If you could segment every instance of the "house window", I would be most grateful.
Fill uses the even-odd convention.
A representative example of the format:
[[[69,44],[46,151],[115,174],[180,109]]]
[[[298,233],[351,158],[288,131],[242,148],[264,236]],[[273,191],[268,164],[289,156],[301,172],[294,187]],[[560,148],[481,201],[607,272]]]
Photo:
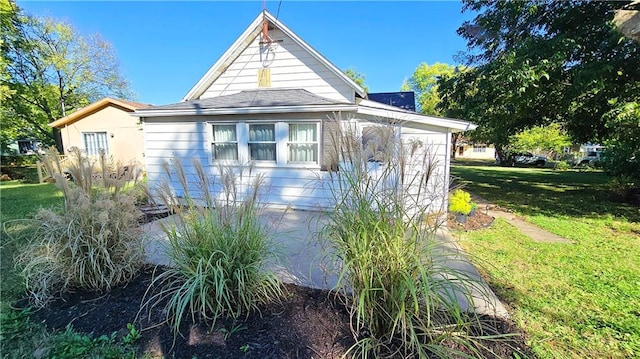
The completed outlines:
[[[249,149],[249,159],[256,161],[276,161],[276,147],[275,128],[275,124],[249,124],[249,131],[248,145]]]
[[[212,125],[213,129],[213,140],[212,144],[213,160],[238,160],[238,146],[236,129],[236,125],[229,124],[231,125]]]
[[[394,129],[387,126],[366,126],[362,128],[362,145],[367,157],[370,162],[383,162],[391,157],[395,138],[395,134]]]
[[[474,145],[473,150],[474,153],[485,153],[486,151],[486,145]]]
[[[314,123],[303,123],[301,124],[288,124],[288,158],[288,163],[318,163],[318,126]]]
[[[91,156],[99,155],[101,150],[104,150],[105,154],[109,153],[107,136],[107,132],[86,132],[82,134],[84,149],[86,155]]]

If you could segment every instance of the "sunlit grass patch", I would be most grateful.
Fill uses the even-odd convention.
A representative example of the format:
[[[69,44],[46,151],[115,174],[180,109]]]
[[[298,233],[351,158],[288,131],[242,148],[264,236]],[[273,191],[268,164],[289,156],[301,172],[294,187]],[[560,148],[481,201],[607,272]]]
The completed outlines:
[[[529,336],[529,344],[540,358],[585,358],[590,357],[627,358],[640,356],[640,278],[640,226],[638,209],[624,204],[609,202],[604,189],[606,178],[600,173],[559,173],[552,175],[543,170],[497,169],[491,168],[457,168],[453,171],[468,181],[468,190],[507,207],[522,215],[530,222],[573,241],[573,244],[536,243],[502,220],[496,220],[491,228],[474,232],[458,233],[462,246],[472,254],[475,261],[482,264],[484,274],[499,295],[510,307],[514,320]],[[502,189],[494,191],[474,181],[485,181],[490,184],[501,183]],[[520,182],[508,182],[507,177],[520,177]],[[544,185],[534,186],[536,177]],[[556,187],[564,190],[552,190]]]

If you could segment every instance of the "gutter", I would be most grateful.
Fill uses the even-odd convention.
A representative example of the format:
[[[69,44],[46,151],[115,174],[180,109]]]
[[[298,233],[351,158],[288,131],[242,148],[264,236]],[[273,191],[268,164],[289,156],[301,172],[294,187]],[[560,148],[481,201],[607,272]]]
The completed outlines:
[[[358,111],[358,105],[318,105],[316,106],[275,106],[255,107],[233,108],[190,109],[178,110],[152,110],[154,109],[147,110],[143,109],[135,111],[131,115],[139,117],[159,117],[182,116],[213,115],[232,115],[255,114],[290,113],[313,112],[348,111]]]

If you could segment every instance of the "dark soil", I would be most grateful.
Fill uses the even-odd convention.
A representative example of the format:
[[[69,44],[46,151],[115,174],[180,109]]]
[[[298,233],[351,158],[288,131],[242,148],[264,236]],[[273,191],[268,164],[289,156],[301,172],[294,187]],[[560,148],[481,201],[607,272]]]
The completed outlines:
[[[486,214],[481,211],[476,211],[475,215],[471,216],[467,216],[467,219],[465,223],[460,223],[456,220],[456,216],[450,213],[448,216],[447,227],[452,230],[476,230],[488,227],[493,223],[494,217],[490,216]]]
[[[31,320],[43,323],[52,330],[63,330],[69,323],[77,331],[97,336],[117,332],[120,339],[127,334],[126,325],[132,322],[142,333],[142,338],[137,342],[141,353],[150,353],[155,357],[196,358],[340,358],[354,342],[350,329],[348,313],[338,296],[326,291],[286,284],[287,296],[282,302],[266,306],[261,311],[235,321],[231,318],[222,318],[218,320],[213,331],[203,322],[192,324],[190,318],[186,318],[180,334],[175,337],[165,322],[165,314],[160,306],[139,313],[141,302],[151,282],[155,268],[147,267],[133,282],[102,295],[80,291],[66,295],[33,315]],[[521,335],[498,341],[488,341],[484,344],[489,347],[482,352],[492,351],[502,358],[513,358],[513,352],[518,352],[521,358],[529,352]],[[517,327],[505,320],[483,317],[482,325],[500,333],[517,333]],[[450,343],[451,347],[456,347],[456,343]]]

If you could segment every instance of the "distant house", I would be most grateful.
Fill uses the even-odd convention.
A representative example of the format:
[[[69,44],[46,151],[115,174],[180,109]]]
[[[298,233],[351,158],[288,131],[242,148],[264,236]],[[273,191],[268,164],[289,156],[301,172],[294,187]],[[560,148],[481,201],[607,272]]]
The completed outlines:
[[[98,155],[100,150],[104,150],[113,159],[124,164],[134,161],[144,163],[144,139],[142,126],[138,118],[131,115],[135,110],[148,107],[148,105],[119,99],[105,98],[85,107],[71,114],[49,124],[49,126],[60,129],[64,152],[68,152],[70,148],[75,147],[79,148],[88,156]]]
[[[491,144],[478,143],[474,143],[468,142],[464,140],[459,140],[456,144],[456,152],[455,157],[462,159],[479,159],[483,160],[488,159],[492,160],[495,159],[496,152],[495,151],[495,147]]]
[[[359,133],[367,133],[369,127],[384,122],[399,123],[396,135],[405,143],[418,141],[431,147],[437,161],[433,189],[441,199],[430,204],[433,211],[443,210],[448,190],[452,132],[473,130],[476,126],[466,121],[422,115],[414,111],[370,100],[364,90],[333,64],[267,11],[259,15],[186,95],[180,103],[138,109],[134,112],[144,123],[147,178],[151,189],[167,180],[162,164],[171,159],[181,162],[188,173],[193,159],[199,160],[213,177],[218,175],[218,163],[234,165],[250,160],[254,166],[251,176],[263,175],[269,190],[263,201],[272,206],[289,206],[300,209],[320,209],[332,206],[332,197],[321,181],[330,177],[331,164],[328,152],[332,130],[330,119],[339,117],[343,127],[355,128]],[[179,195],[180,187],[177,183],[170,183]]]

